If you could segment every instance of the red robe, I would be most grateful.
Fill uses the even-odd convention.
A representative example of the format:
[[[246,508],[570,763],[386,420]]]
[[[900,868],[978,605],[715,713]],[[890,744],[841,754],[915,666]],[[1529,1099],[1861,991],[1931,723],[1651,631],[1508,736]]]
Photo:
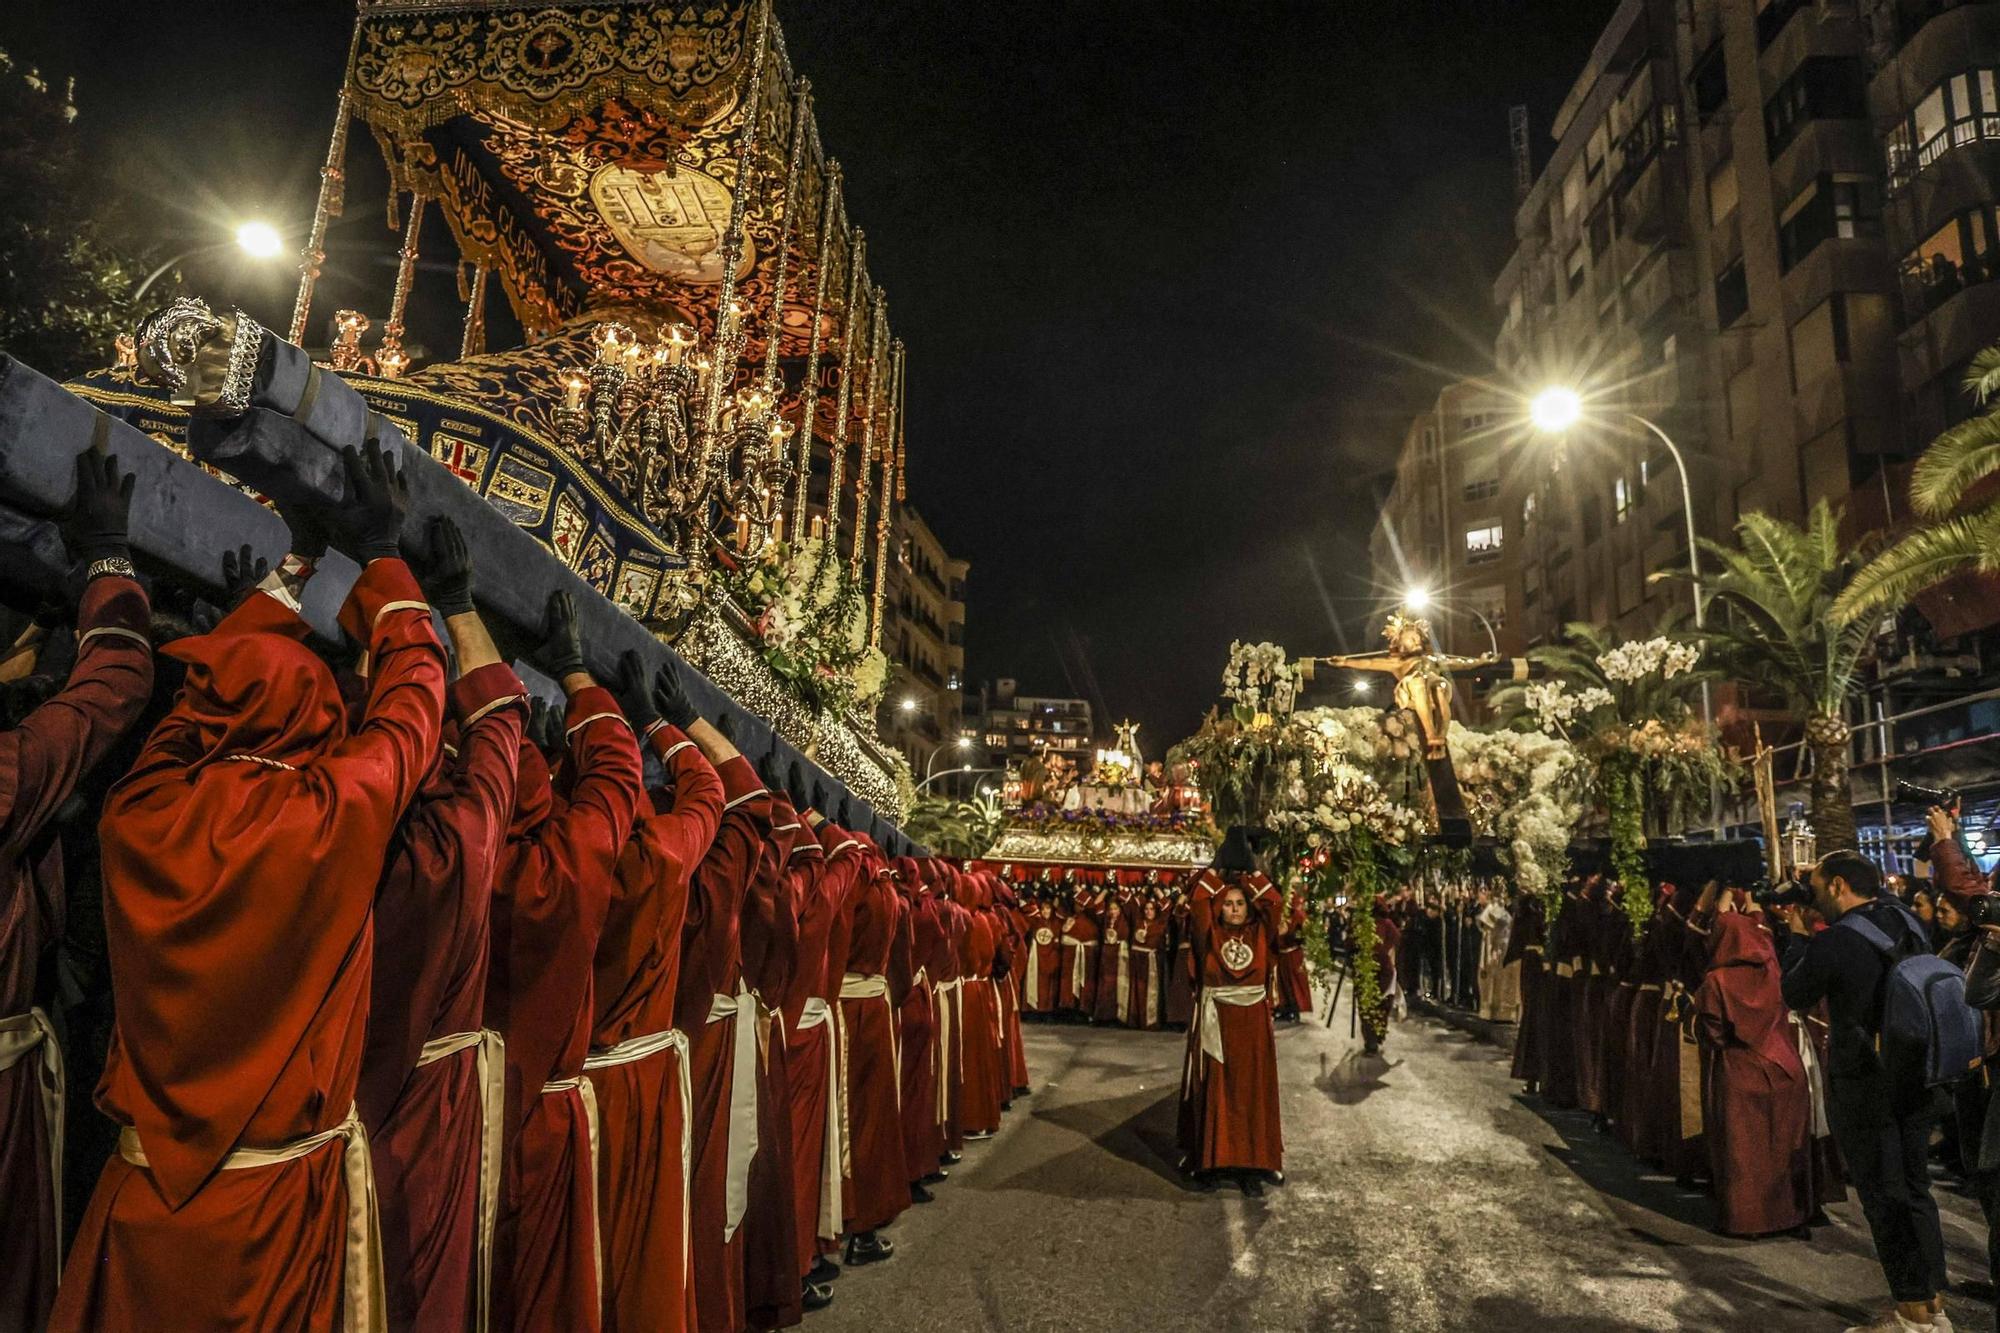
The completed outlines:
[[[1748,1237],[1802,1227],[1819,1205],[1814,1196],[1810,1095],[1794,1022],[1782,999],[1779,967],[1768,930],[1747,915],[1725,911],[1710,927],[1710,966],[1693,1000],[1704,1057],[1709,1063],[1704,1124],[1711,1160],[1721,1231]]]
[[[672,1030],[692,876],[715,835],[724,802],[722,781],[699,749],[674,726],[660,722],[647,737],[667,772],[667,786],[653,791],[619,857],[609,910],[594,959],[592,1053],[585,1066],[596,1096],[599,1124],[599,1226],[603,1264],[602,1321],[606,1333],[682,1333],[695,1324],[695,1295],[689,1268],[687,1149],[688,1120],[681,1094],[687,1075],[681,1050],[658,1038]]]
[[[899,857],[899,885],[912,938],[912,956],[918,971],[899,1010],[901,1050],[901,1115],[906,1177],[913,1184],[937,1169],[945,1148],[943,1118],[940,1114],[941,1063],[953,1034],[945,1025],[950,1020],[939,1013],[939,1006],[949,1003],[949,993],[941,989],[945,981],[943,962],[949,943],[944,905],[937,897],[914,860]]]
[[[1131,995],[1128,1005],[1128,1026],[1146,1030],[1157,1029],[1161,1024],[1162,988],[1167,962],[1168,918],[1162,906],[1150,897],[1140,907],[1134,922],[1129,966]]]
[[[1295,897],[1285,906],[1282,927],[1277,942],[1277,973],[1276,980],[1277,1006],[1280,1011],[1309,1016],[1313,1011],[1313,1000],[1304,951],[1304,933],[1307,922],[1306,908],[1302,897]]]
[[[1060,962],[1058,1007],[1065,1011],[1076,1011],[1088,1015],[1094,1012],[1098,980],[1098,958],[1101,930],[1096,903],[1085,892],[1079,892],[1075,907],[1064,923],[1060,935]]]
[[[365,1135],[353,1111],[366,1026],[375,892],[394,825],[422,781],[438,745],[444,698],[444,655],[417,586],[400,559],[374,560],[355,583],[340,620],[367,648],[372,671],[363,717],[352,729],[334,675],[306,645],[307,623],[270,595],[254,592],[209,634],[181,640],[161,650],[189,665],[183,691],[107,801],[100,829],[107,938],[118,1013],[98,1105],[129,1131],[100,1178],[67,1267],[50,1324],[54,1329],[157,1328],[163,1311],[190,1328],[332,1328],[375,1311],[377,1274],[348,1266],[350,1179],[365,1189]],[[281,1148],[324,1134],[327,1141],[276,1166],[218,1170],[240,1147]]]
[[[953,879],[954,900],[943,904],[947,937],[944,966],[946,977],[952,984],[941,1010],[950,1026],[950,1049],[941,1070],[944,1086],[942,1131],[947,1154],[962,1153],[965,1144],[964,1099],[966,1066],[965,993],[970,982],[963,970],[961,959],[966,934],[970,926],[971,912],[959,898],[969,892],[969,882],[963,876]]]
[[[840,1131],[838,1086],[837,996],[846,947],[839,925],[847,895],[863,866],[859,844],[833,823],[820,822],[814,843],[803,839],[793,852],[800,879],[799,967],[786,989],[785,1008],[788,1030],[794,1034],[791,1065],[791,1122],[794,1138],[794,1204],[802,1270],[811,1270],[822,1245],[832,1245],[841,1229]],[[840,934],[839,957],[835,958],[836,934]]]
[[[601,1326],[593,1099],[582,1076],[592,1024],[592,962],[610,907],[618,861],[643,798],[640,752],[610,693],[593,685],[570,698],[565,723],[572,777],[567,800],[555,794],[543,756],[531,741],[521,745],[514,818],[495,878],[487,1011],[506,1041],[507,1158],[495,1252],[494,1326],[501,1330],[594,1330]]]
[[[997,990],[992,977],[997,930],[982,886],[975,885],[972,894],[972,909],[959,959],[963,977],[963,1085],[961,1123],[965,1134],[991,1134],[999,1128],[1002,1106],[1009,1090],[1003,1059]]]
[[[1028,915],[1029,956],[1023,974],[1023,1005],[1026,1012],[1040,1014],[1055,1013],[1060,1001],[1064,951],[1060,940],[1063,924],[1052,903],[1041,901]]]
[[[1191,895],[1190,918],[1202,986],[1195,1020],[1190,1027],[1182,1093],[1181,1145],[1191,1168],[1198,1170],[1233,1169],[1282,1170],[1282,1150],[1275,1049],[1268,990],[1281,906],[1278,894],[1265,877],[1253,873],[1234,882],[1251,898],[1247,922],[1235,927],[1222,924],[1214,901],[1226,886],[1212,870],[1198,875]]]
[[[891,979],[891,956],[903,931],[903,907],[878,851],[859,834],[867,864],[865,879],[851,892],[852,925],[840,1003],[845,1121],[849,1135],[845,1200],[846,1230],[867,1233],[893,1222],[910,1203],[899,1106],[900,1078],[896,1045],[896,1014],[902,999]]]
[[[88,582],[77,614],[77,656],[64,689],[34,710],[15,730],[0,733],[0,1235],[7,1236],[7,1259],[0,1267],[0,1328],[35,1328],[44,1322],[54,1299],[59,1269],[60,1194],[49,1109],[62,1090],[60,1058],[41,1005],[52,986],[37,973],[44,951],[64,935],[67,909],[59,844],[43,834],[79,783],[133,723],[153,688],[152,648],[145,635],[150,610],[143,590],[131,579],[105,575]]]
[[[1030,1091],[1021,1018],[1021,985],[1027,969],[1027,923],[1011,893],[1007,892],[997,908],[1005,934],[1000,956],[1006,963],[1006,975],[998,979],[1009,1098]]]
[[[1170,1025],[1184,1027],[1192,1020],[1194,1009],[1194,992],[1197,984],[1189,910],[1184,896],[1177,899],[1169,910],[1173,953],[1166,967],[1165,1021]]]
[[[698,867],[683,936],[682,964],[674,1007],[675,1025],[690,1034],[693,1119],[691,1125],[691,1213],[693,1269],[698,1325],[706,1333],[731,1333],[746,1326],[741,1213],[732,1215],[730,1170],[731,1122],[739,1022],[754,1025],[754,1001],[738,998],[742,980],[740,927],[742,911],[772,823],[774,804],[748,760],[738,755],[718,767],[726,799],[717,835]]]
[[[741,931],[744,978],[758,1000],[756,1081],[758,1145],[750,1166],[747,1212],[741,1229],[747,1326],[761,1330],[792,1326],[802,1320],[801,1260],[797,1250],[793,1148],[790,1134],[788,1037],[782,1013],[783,985],[796,966],[797,908],[787,867],[793,846],[805,832],[802,820],[783,794],[773,794],[774,820],[746,901]]]
[[[1100,898],[1097,916],[1102,932],[1098,953],[1097,986],[1090,1012],[1095,1023],[1123,1023],[1128,1000],[1127,984],[1129,980],[1130,898],[1126,892],[1106,889]]]
[[[491,893],[496,862],[514,807],[517,758],[526,717],[525,689],[510,667],[495,662],[454,682],[449,697],[459,728],[455,758],[446,750],[395,832],[376,897],[376,962],[357,1102],[369,1134],[383,1227],[386,1308],[391,1328],[462,1331],[486,1305],[490,1274],[482,1272],[481,1158],[488,1131],[480,1072],[483,1062],[497,1081],[504,1073],[475,1042],[484,1024]],[[426,1043],[456,1044],[475,1039],[454,1053],[424,1061]],[[501,1108],[495,1106],[492,1133],[500,1130]]]

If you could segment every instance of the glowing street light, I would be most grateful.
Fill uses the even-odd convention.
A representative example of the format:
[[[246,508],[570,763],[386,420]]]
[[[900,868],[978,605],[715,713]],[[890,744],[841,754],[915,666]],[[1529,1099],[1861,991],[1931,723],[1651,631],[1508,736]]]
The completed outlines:
[[[900,702],[899,706],[901,710],[906,713],[910,713],[916,711],[919,706],[918,701],[912,697],[905,697]]]
[[[972,736],[962,734],[956,739],[956,744],[959,749],[964,750],[970,749],[974,743]]]
[[[235,240],[239,248],[250,257],[258,259],[268,259],[277,257],[283,249],[283,240],[277,229],[267,222],[260,220],[246,220],[235,229]]]
[[[1583,413],[1582,399],[1575,390],[1561,386],[1552,386],[1541,391],[1530,403],[1530,417],[1536,427],[1545,432],[1559,435],[1579,423]]]
[[[1409,610],[1420,613],[1429,607],[1431,599],[1429,590],[1421,585],[1413,585],[1405,590],[1403,597],[1403,605]]]

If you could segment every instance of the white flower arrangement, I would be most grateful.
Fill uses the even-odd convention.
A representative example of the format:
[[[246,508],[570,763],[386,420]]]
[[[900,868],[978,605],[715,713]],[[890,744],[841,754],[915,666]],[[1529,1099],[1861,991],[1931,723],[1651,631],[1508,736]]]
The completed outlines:
[[[1569,741],[1540,732],[1476,731],[1452,722],[1448,742],[1470,814],[1479,832],[1505,840],[1518,885],[1525,891],[1539,894],[1564,873],[1571,835],[1580,816],[1587,765]]]
[[[1523,690],[1526,706],[1544,730],[1565,728],[1580,717],[1585,717],[1614,702],[1613,696],[1603,688],[1594,686],[1572,693],[1561,680],[1528,683]]]
[[[1283,647],[1267,642],[1252,644],[1232,642],[1228,661],[1223,672],[1223,694],[1234,703],[1254,714],[1268,714],[1275,718],[1285,718],[1293,712],[1302,681],[1300,668],[1289,663]]]
[[[1701,651],[1698,646],[1675,642],[1663,636],[1657,636],[1649,640],[1634,640],[1619,645],[1594,659],[1607,678],[1621,684],[1634,682],[1656,672],[1666,679],[1693,669],[1700,659]]]

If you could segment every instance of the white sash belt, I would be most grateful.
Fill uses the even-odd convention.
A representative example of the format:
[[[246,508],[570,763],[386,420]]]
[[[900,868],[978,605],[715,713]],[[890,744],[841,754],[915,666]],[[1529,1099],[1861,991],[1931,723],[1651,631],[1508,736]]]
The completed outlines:
[[[839,1236],[841,1229],[841,1184],[843,1153],[839,1051],[835,1033],[830,1031],[823,1042],[827,1067],[823,1117],[825,1121],[822,1150],[819,1206],[815,1235],[829,1239]],[[826,999],[817,996],[806,999],[797,1028],[799,1032],[834,1024],[834,1010]]]
[[[677,1028],[630,1038],[609,1047],[593,1049],[586,1057],[583,1068],[588,1072],[634,1063],[670,1049],[677,1052],[677,1086],[681,1112],[681,1195],[683,1226],[682,1274],[684,1281],[691,1273],[691,1133],[692,1097],[689,1040],[688,1035]]]
[[[1199,1048],[1217,1063],[1226,1063],[1217,1006],[1249,1007],[1268,1001],[1266,985],[1205,986],[1201,992],[1198,1005]]]
[[[1030,1010],[1040,1010],[1039,959],[1039,943],[1031,937],[1029,943],[1029,950],[1023,992],[1026,1005]]]
[[[1146,1011],[1138,1016],[1142,1026],[1160,1012],[1162,1001],[1160,986],[1160,966],[1158,947],[1133,945],[1133,952],[1145,955],[1147,982]]]
[[[420,1068],[466,1050],[474,1050],[481,1109],[481,1142],[478,1181],[478,1290],[476,1296],[476,1328],[483,1333],[490,1325],[490,1300],[494,1230],[496,1226],[503,1160],[504,1096],[505,1075],[503,1038],[497,1031],[488,1029],[451,1034],[426,1041],[415,1064]]]
[[[941,1127],[948,1127],[950,1116],[950,1093],[954,1071],[962,1063],[962,1034],[958,1019],[964,978],[955,978],[938,984],[935,989],[938,1023],[939,1074],[936,1092],[936,1123]]]
[[[880,999],[891,1008],[889,1020],[894,1077],[892,1085],[900,1112],[900,1049],[895,1037],[895,1015],[890,1001],[886,975],[859,973],[843,973],[839,999],[844,1000]],[[838,1027],[840,1088],[843,1125],[843,1176],[851,1176],[852,1113],[850,1092],[849,1043],[848,1025],[843,1018]]]
[[[353,1106],[344,1120],[334,1128],[273,1147],[240,1147],[227,1154],[219,1164],[219,1170],[244,1170],[276,1165],[301,1159],[337,1141],[343,1142],[343,1171],[346,1199],[346,1234],[344,1252],[342,1329],[347,1333],[383,1333],[387,1326],[379,1209],[365,1128]],[[128,1126],[120,1130],[118,1148],[121,1158],[134,1167],[147,1170],[151,1166],[135,1129]]]
[[[586,1165],[590,1185],[594,1268],[598,1297],[601,1304],[603,1290],[600,1203],[598,1188],[599,1134],[597,1108],[593,1085],[586,1079],[579,1076],[547,1082],[541,1089],[542,1096],[556,1095],[572,1091],[577,1092],[584,1112],[588,1142],[588,1161]]]
[[[1121,940],[1118,945],[1117,1016],[1121,1025],[1129,1025],[1129,973],[1130,947],[1128,942]]]
[[[736,994],[714,993],[707,1022],[735,1020],[726,1175],[724,1243],[732,1240],[747,1210],[747,1190],[750,1165],[758,1147],[756,1072],[756,1000],[740,981]]]
[[[1824,1072],[1810,1034],[1797,1015],[1793,1014],[1791,1018],[1798,1050],[1805,1072],[1811,1100],[1812,1135],[1815,1139],[1828,1137],[1831,1131],[1826,1112]]]
[[[1085,1000],[1084,992],[1087,982],[1087,951],[1092,942],[1065,936],[1063,940],[1063,946],[1074,950],[1071,966],[1072,991],[1080,1004]]]
[[[56,1270],[60,1272],[63,1264],[62,1241],[64,1230],[62,1219],[65,1110],[65,1075],[60,1047],[47,1013],[37,1006],[25,1013],[0,1019],[0,1072],[10,1069],[36,1050],[41,1051],[37,1078],[51,1154],[51,1190],[53,1211]]]

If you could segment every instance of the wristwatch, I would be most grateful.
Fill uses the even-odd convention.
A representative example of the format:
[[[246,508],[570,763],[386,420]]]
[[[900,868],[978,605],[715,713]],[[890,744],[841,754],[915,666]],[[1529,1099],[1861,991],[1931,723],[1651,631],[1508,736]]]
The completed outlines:
[[[89,580],[108,575],[132,578],[136,576],[136,571],[129,558],[122,556],[109,556],[93,561],[87,568],[86,575]]]

